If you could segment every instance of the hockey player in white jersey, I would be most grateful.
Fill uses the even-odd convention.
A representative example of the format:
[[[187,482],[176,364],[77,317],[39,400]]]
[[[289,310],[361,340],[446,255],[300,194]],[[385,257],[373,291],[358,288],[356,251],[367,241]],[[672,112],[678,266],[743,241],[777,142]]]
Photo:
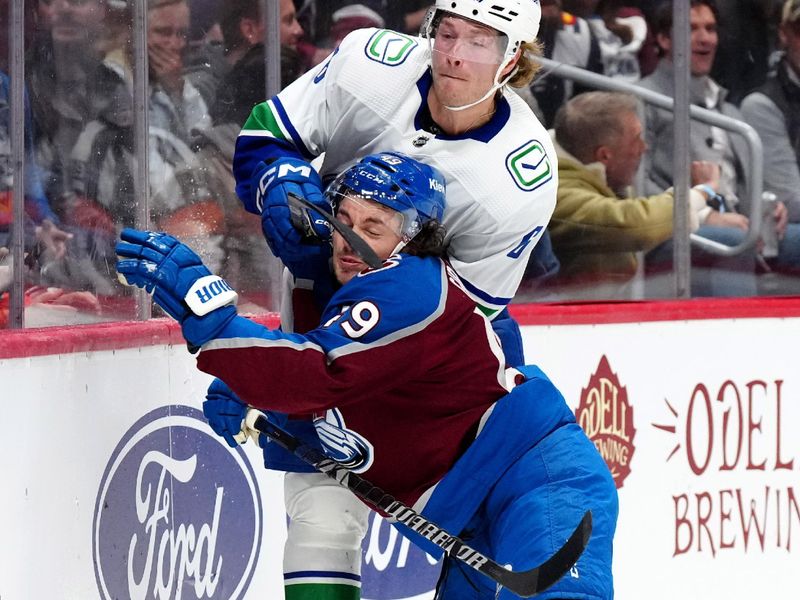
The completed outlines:
[[[520,333],[505,309],[520,284],[530,253],[544,232],[554,208],[557,183],[556,157],[547,133],[525,103],[507,85],[526,86],[536,71],[530,56],[535,50],[540,14],[539,0],[438,0],[428,16],[420,38],[385,30],[360,30],[349,35],[320,68],[301,77],[277,95],[254,108],[237,141],[234,166],[238,194],[246,209],[261,216],[264,233],[274,254],[281,259],[304,288],[327,280],[329,245],[316,243],[330,235],[323,221],[311,213],[299,227],[286,199],[292,192],[324,207],[322,185],[365,155],[382,150],[397,150],[438,168],[447,179],[447,210],[444,217],[451,263],[474,300],[492,320],[510,364],[523,363]],[[286,549],[284,571],[288,583],[294,572],[313,570],[322,573],[313,598],[357,598],[361,540],[366,530],[366,512],[353,497],[333,486],[314,484],[315,475],[289,473],[286,479],[287,508],[293,520],[307,525],[308,536],[290,534]],[[305,467],[274,445],[264,450],[267,467],[302,471]],[[287,585],[287,599],[311,597],[298,595]],[[320,305],[325,305],[327,290],[322,290]],[[318,158],[318,172],[309,162]]]
[[[492,315],[501,311],[515,294],[530,253],[550,220],[557,184],[555,153],[545,130],[527,106],[506,84],[526,85],[535,69],[529,55],[538,30],[540,10],[537,0],[503,0],[489,3],[475,0],[439,1],[426,22],[427,40],[384,30],[364,29],[350,34],[317,71],[309,72],[269,100],[255,107],[238,138],[233,164],[238,194],[246,209],[261,216],[271,249],[289,266],[303,270],[310,248],[300,243],[300,234],[290,223],[286,192],[294,191],[314,202],[322,202],[322,181],[327,182],[363,156],[378,151],[396,150],[440,169],[448,183],[448,210],[444,220],[449,232],[451,261],[477,301]],[[307,162],[325,153],[318,172]],[[327,232],[319,226],[317,233],[323,237]]]

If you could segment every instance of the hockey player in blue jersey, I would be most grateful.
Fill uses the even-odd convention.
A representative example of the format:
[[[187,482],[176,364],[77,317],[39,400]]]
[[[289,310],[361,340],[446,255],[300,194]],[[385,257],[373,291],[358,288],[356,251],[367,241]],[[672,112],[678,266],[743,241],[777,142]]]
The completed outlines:
[[[540,596],[544,599],[612,599],[611,545],[617,516],[617,493],[606,465],[551,382],[536,368],[509,369],[491,326],[447,261],[442,259],[444,234],[438,222],[444,207],[435,170],[394,153],[369,156],[342,174],[326,191],[339,219],[363,237],[384,263],[371,270],[337,231],[333,235],[333,270],[339,284],[317,327],[303,335],[271,330],[236,315],[235,294],[220,278],[212,276],[192,251],[168,235],[125,230],[118,248],[118,270],[128,283],[153,291],[155,301],[179,321],[189,346],[199,349],[198,366],[230,385],[236,397],[217,381],[207,402],[225,405],[212,409],[214,429],[233,444],[248,405],[290,413],[312,412],[325,450],[447,530],[460,533],[471,546],[515,570],[525,570],[552,556],[587,509],[593,512],[594,529],[589,544],[570,574]],[[449,561],[439,583],[437,597],[445,600],[513,598],[512,594],[473,570]],[[304,597],[303,581],[286,587],[288,597]],[[315,530],[301,532],[312,549]]]

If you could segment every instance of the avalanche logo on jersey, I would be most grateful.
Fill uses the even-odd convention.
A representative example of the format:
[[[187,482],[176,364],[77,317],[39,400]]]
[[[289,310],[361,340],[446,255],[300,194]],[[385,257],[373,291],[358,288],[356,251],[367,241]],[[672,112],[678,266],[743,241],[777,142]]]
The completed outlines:
[[[406,59],[417,46],[417,41],[412,37],[388,30],[378,30],[370,39],[365,47],[365,54],[369,59],[388,66],[397,66],[403,63]]]
[[[542,144],[536,140],[530,140],[510,153],[506,159],[506,167],[518,187],[525,191],[532,191],[540,187],[552,179],[553,171],[546,151]]]
[[[365,438],[354,431],[347,429],[344,419],[339,409],[331,409],[326,412],[325,417],[315,417],[314,424],[316,431],[326,454],[340,463],[347,468],[357,473],[361,473],[369,469],[373,461],[374,451],[372,444]]]

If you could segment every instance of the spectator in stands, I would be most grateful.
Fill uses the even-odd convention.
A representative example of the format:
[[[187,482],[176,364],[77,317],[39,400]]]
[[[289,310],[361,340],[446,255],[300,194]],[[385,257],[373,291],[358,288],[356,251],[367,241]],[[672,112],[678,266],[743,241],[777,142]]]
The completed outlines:
[[[216,97],[218,85],[227,71],[229,66],[225,59],[219,15],[224,4],[223,0],[189,0],[190,24],[188,41],[184,53],[184,78],[200,92],[207,106],[211,107]]]
[[[102,122],[108,126],[110,138],[132,123],[132,104],[129,89],[119,74],[102,62],[103,56],[118,39],[119,28],[112,26],[124,11],[111,0],[57,0],[37,11],[44,28],[37,32],[37,43],[32,46],[25,59],[33,119],[34,147],[45,195],[60,221],[58,226],[74,236],[69,245],[67,255],[47,273],[57,281],[51,283],[65,284],[106,293],[112,289],[107,272],[102,276],[87,257],[96,256],[97,240],[91,223],[96,215],[75,195],[75,182],[83,176],[73,170],[70,159],[79,139],[91,122]],[[113,258],[113,235],[106,235],[103,245]]]
[[[148,22],[147,43],[151,85],[149,114],[151,126],[170,132],[186,144],[190,141],[190,133],[192,129],[206,129],[211,123],[207,105],[198,90],[184,78],[183,53],[187,45],[190,21],[189,5],[185,0],[148,0]]]
[[[628,284],[639,268],[636,252],[653,250],[672,238],[674,194],[670,188],[656,195],[632,197],[631,188],[642,157],[646,149],[637,100],[631,95],[614,92],[590,92],[574,97],[556,114],[554,136],[558,158],[559,182],[556,207],[549,228],[554,249],[561,262],[561,273],[557,282],[592,286],[592,291],[598,294],[598,282],[611,284],[599,294],[629,294]],[[700,187],[689,190],[691,229],[705,237],[730,245],[738,244],[744,239],[748,224],[745,216],[732,213],[722,213],[707,206],[707,192]],[[743,258],[717,259],[717,264],[737,268],[709,281],[697,276],[693,282],[695,295],[750,295],[755,293],[754,258],[751,254]],[[719,171],[713,164],[697,162],[692,165],[693,185],[717,188]],[[698,266],[715,262],[713,257],[694,248],[693,263]],[[665,252],[656,255],[661,262]]]
[[[637,82],[641,76],[638,55],[647,36],[648,28],[643,13],[638,9],[632,8],[623,0],[601,0],[596,4],[595,13],[588,21],[598,41],[603,64],[603,73],[608,76],[631,82]]]
[[[150,216],[157,227],[186,235],[202,231],[201,239],[195,239],[207,259],[218,263],[220,234],[217,228],[219,211],[208,205],[209,196],[203,171],[192,148],[194,132],[207,129],[211,122],[207,106],[200,93],[184,76],[183,52],[186,46],[189,24],[189,9],[185,0],[149,0],[147,42],[150,73],[148,156],[150,204]],[[71,207],[71,223],[87,234],[78,238],[78,258],[85,263],[83,271],[96,274],[91,285],[100,295],[121,293],[108,262],[114,260],[113,241],[119,228],[134,225],[141,199],[135,195],[134,176],[132,100],[132,61],[127,48],[119,48],[106,55],[103,65],[122,82],[122,91],[113,99],[117,111],[127,113],[127,118],[114,120],[99,115],[85,125],[68,155],[71,175],[67,204]]]
[[[296,65],[297,70],[289,80],[281,82],[283,87],[310,68],[322,62],[330,52],[331,48],[321,48],[305,34],[303,27],[299,22],[293,0],[280,0],[280,42],[282,50],[282,60],[288,59]]]
[[[63,197],[73,189],[66,163],[79,135],[90,121],[100,118],[114,124],[129,124],[131,116],[130,103],[119,102],[119,97],[127,95],[124,83],[117,74],[102,64],[108,8],[105,0],[91,0],[75,1],[59,0],[50,4],[46,13],[49,30],[32,48],[26,59],[27,76],[34,122],[34,142],[39,166],[42,170],[45,192],[57,212],[64,212]]]
[[[374,10],[363,4],[357,3],[353,3],[344,6],[333,13],[329,46],[336,47],[347,34],[357,29],[370,27],[377,28],[385,28],[385,22],[382,16]]]
[[[764,171],[764,189],[774,192],[779,200],[787,206],[789,222],[800,222],[800,0],[789,0],[784,3],[779,34],[784,53],[776,70],[760,88],[745,97],[741,105],[741,111],[745,120],[756,129],[762,140],[764,152],[764,162],[767,167]]]
[[[32,121],[30,104],[26,94],[24,112],[24,170],[25,210],[27,222],[25,228],[29,238],[34,226],[49,222],[50,226],[58,222],[58,218],[52,210],[46,197],[41,183],[39,169],[33,152]],[[10,93],[10,80],[4,72],[0,72],[0,246],[7,246],[10,235],[10,228],[13,218],[12,192],[13,188],[13,162],[11,154],[10,116],[11,110],[9,99]],[[59,238],[57,253],[60,259],[66,252],[66,242],[72,237],[65,232]]]
[[[272,280],[279,276],[280,267],[271,255],[261,232],[260,221],[243,211],[234,190],[235,184],[232,174],[232,160],[236,138],[254,105],[264,101],[266,90],[264,30],[260,0],[225,0],[219,15],[225,56],[230,68],[218,89],[217,97],[212,107],[213,127],[197,138],[199,160],[205,173],[205,178],[211,197],[215,199],[221,209],[224,225],[221,247],[223,257],[221,270],[239,289],[243,297],[264,307],[275,307],[266,294]],[[299,64],[296,52],[287,46],[281,45],[281,80],[287,84],[299,74]],[[291,21],[285,29],[288,43],[293,42]],[[283,4],[282,9],[291,13]]]
[[[718,42],[718,25],[716,5],[713,0],[691,0],[690,18],[691,22],[690,99],[692,103],[732,118],[742,120],[741,112],[732,104],[726,101],[726,90],[710,77]],[[749,159],[745,141],[739,136],[728,135],[727,131],[695,120],[690,130],[690,156],[692,160],[706,160],[720,165],[721,171],[719,192],[724,196],[730,209],[745,214],[749,214],[747,167]],[[645,158],[647,186],[645,192],[651,195],[671,185],[673,166],[673,115],[671,111],[649,106],[646,112],[646,140],[650,149]],[[658,11],[655,22],[656,37],[663,55],[655,71],[649,76],[641,80],[642,87],[670,96],[674,96],[671,35],[672,23],[672,7],[668,1]],[[779,201],[775,203],[774,218],[780,240],[778,256],[771,260],[771,266],[778,270],[795,271],[800,265],[800,223],[788,223],[788,212],[784,204]],[[765,169],[772,168],[767,162]]]
[[[362,0],[358,3],[379,15],[385,24],[385,28],[411,35],[417,35],[429,8],[433,3],[429,0],[406,0],[399,2],[392,0]],[[352,0],[304,0],[298,3],[298,17],[305,31],[307,38],[315,43],[323,45],[329,37],[333,20],[333,14],[345,6],[353,4]]]
[[[764,83],[772,65],[772,58],[777,49],[778,36],[777,31],[783,0],[718,0],[720,30],[717,54],[711,76],[729,91],[728,101],[738,106],[745,95]]]
[[[265,31],[261,10],[261,0],[226,0],[221,9],[219,19],[223,37],[224,54],[230,68],[218,88],[211,112],[213,123],[217,125],[232,123],[243,125],[254,105],[263,101],[266,96],[265,52],[264,41]],[[297,51],[298,39],[297,35],[298,27],[290,1],[281,3],[283,14],[281,24],[281,82],[283,87],[298,77],[303,71]]]
[[[542,17],[538,37],[543,46],[543,55],[558,62],[579,67],[598,73],[603,69],[599,45],[595,36],[586,20],[562,10],[561,0],[541,0]],[[570,98],[584,89],[570,81],[557,76],[557,73],[551,74],[543,72],[535,80],[531,88],[538,104],[545,126],[550,127],[557,109]]]

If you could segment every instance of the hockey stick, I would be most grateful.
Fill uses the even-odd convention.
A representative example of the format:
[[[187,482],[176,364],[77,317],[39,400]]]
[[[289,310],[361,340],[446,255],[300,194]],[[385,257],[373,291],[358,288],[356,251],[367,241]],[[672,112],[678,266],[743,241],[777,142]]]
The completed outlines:
[[[313,229],[309,221],[311,217],[308,210],[317,212],[328,221],[335,230],[340,233],[349,245],[370,268],[377,269],[383,267],[383,262],[366,242],[348,226],[322,208],[295,194],[288,192],[288,200],[293,223],[304,231],[306,236],[311,237],[315,236]]]
[[[565,544],[551,557],[540,565],[527,571],[518,572],[506,568],[467,545],[463,541],[447,532],[389,494],[327,456],[271,422],[263,413],[255,409],[249,409],[245,423],[248,430],[260,432],[304,461],[349,489],[373,509],[389,515],[441,548],[452,557],[463,562],[519,596],[527,598],[536,595],[556,583],[576,562],[585,548],[591,534],[592,524],[592,511],[587,511]]]

